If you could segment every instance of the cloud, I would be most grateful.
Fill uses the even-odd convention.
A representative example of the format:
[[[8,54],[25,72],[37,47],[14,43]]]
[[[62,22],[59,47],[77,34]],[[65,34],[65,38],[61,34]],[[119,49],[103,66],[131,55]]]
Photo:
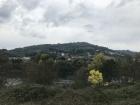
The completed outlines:
[[[7,22],[11,17],[12,13],[15,9],[16,8],[16,4],[14,4],[12,0],[9,2],[10,1],[6,1],[1,5],[0,10],[0,23],[5,22]]]
[[[139,12],[140,10],[140,1],[136,0],[10,0],[12,1],[7,0],[7,1],[1,4],[0,9],[0,42],[2,39],[6,40],[6,38],[12,40],[18,37],[18,41],[4,41],[0,43],[0,45],[10,46],[10,47],[16,47],[26,45],[46,43],[60,43],[67,42],[82,41],[86,41],[94,44],[101,45],[115,49],[125,49],[140,50],[136,45],[140,44],[139,39],[140,41],[139,33],[140,35],[140,22],[139,24],[140,18]],[[8,31],[10,27],[14,31]],[[12,46],[8,43],[14,43]],[[5,35],[5,39],[3,36],[1,35]],[[22,43],[19,46],[18,43]]]
[[[29,10],[33,10],[34,9],[40,4],[41,0],[19,0],[19,3],[25,8]]]
[[[136,0],[112,0],[109,6],[107,7],[114,7],[118,8],[123,7],[130,4],[130,5],[137,2],[138,3],[140,1]]]

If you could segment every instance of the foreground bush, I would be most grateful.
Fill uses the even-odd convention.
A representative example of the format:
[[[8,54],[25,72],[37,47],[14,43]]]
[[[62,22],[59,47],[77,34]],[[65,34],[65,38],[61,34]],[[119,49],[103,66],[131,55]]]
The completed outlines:
[[[138,85],[134,85],[121,87],[116,88],[112,87],[101,87],[102,91],[99,91],[93,88],[88,88],[73,90],[75,89],[62,89],[64,90],[53,88],[48,88],[44,86],[34,85],[25,86],[21,86],[11,89],[5,89],[0,91],[0,105],[140,105],[140,85],[136,84]]]
[[[19,103],[31,101],[37,101],[51,97],[54,97],[57,92],[59,92],[59,90],[58,89],[48,88],[44,86],[36,85],[25,85],[23,86],[15,87],[11,89],[7,89],[6,91],[2,91],[3,95],[1,93],[0,98],[4,98],[4,96],[7,100],[8,101],[14,102],[15,101]]]

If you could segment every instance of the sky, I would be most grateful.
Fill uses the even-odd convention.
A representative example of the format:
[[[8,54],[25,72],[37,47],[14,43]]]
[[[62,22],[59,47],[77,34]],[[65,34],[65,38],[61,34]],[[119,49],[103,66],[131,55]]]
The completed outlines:
[[[102,46],[118,50],[127,50],[140,51],[140,0],[0,0],[0,49],[2,48],[11,49],[19,47],[34,45],[43,44],[69,43],[70,42],[88,42],[93,44]]]

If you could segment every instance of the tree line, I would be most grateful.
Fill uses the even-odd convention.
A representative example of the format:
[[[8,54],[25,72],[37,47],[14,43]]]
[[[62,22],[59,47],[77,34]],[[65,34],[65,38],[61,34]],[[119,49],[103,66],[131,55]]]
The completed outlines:
[[[111,57],[101,53],[94,55],[90,58],[77,58],[69,60],[65,57],[63,56],[59,57],[55,57],[45,53],[41,53],[37,54],[31,58],[31,60],[27,62],[25,62],[19,58],[20,59],[15,59],[9,60],[9,57],[5,50],[1,51],[0,52],[0,80],[1,84],[3,84],[5,79],[8,78],[21,78],[29,82],[34,83],[47,85],[51,85],[54,81],[60,79],[64,79],[73,80],[75,84],[74,83],[74,87],[85,87],[89,85],[88,80],[88,76],[89,70],[94,69],[92,68],[99,70],[103,74],[103,78],[104,82],[119,81],[123,83],[139,81],[140,79],[140,55],[138,52],[133,58],[132,56],[118,57]]]

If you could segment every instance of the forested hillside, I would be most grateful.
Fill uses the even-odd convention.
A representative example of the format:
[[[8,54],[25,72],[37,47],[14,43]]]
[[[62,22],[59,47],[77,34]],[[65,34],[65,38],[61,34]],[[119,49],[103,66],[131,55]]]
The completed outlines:
[[[94,45],[89,43],[83,42],[76,42],[78,43],[73,43],[57,44],[47,44],[31,46],[22,48],[17,48],[9,51],[10,56],[21,56],[19,57],[28,56],[33,56],[37,54],[37,53],[41,53],[56,54],[66,53],[72,55],[81,55],[85,56],[89,54],[94,55],[96,53],[104,53],[108,55],[119,56],[130,55],[134,55],[135,53],[130,51],[124,50],[112,50],[108,48],[100,46]]]
[[[140,86],[139,82],[140,80],[140,53],[137,53],[125,50],[113,50],[104,47],[98,46],[83,42],[77,42],[79,43],[55,44],[51,44],[31,46],[22,48],[18,48],[13,50],[8,50],[4,49],[0,50],[0,105],[139,105],[140,103],[140,90],[139,92]]]

